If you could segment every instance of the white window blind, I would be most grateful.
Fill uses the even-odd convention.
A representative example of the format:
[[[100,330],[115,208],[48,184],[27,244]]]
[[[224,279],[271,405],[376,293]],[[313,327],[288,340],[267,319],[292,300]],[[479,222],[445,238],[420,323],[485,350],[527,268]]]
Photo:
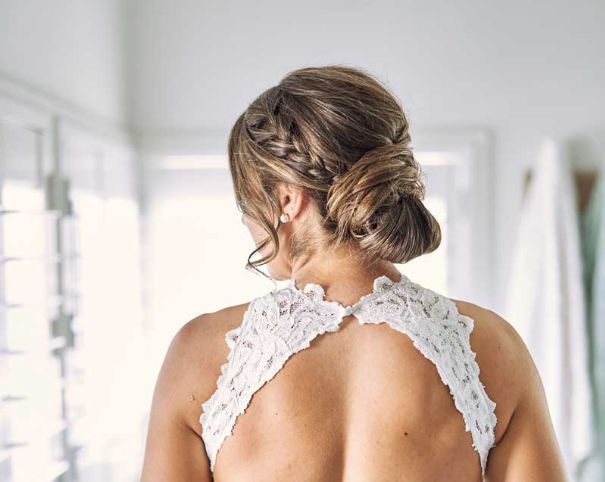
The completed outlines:
[[[142,267],[136,154],[127,144],[47,112],[43,112],[0,96],[0,482],[64,482],[139,481],[146,429],[145,409],[151,393],[150,371],[144,362],[147,356],[141,279]]]
[[[68,423],[65,410],[63,394],[64,386],[62,353],[67,339],[53,330],[60,315],[62,299],[58,282],[58,268],[62,257],[56,246],[59,213],[48,206],[47,199],[47,182],[52,167],[50,153],[51,123],[48,117],[7,100],[0,100],[0,480],[22,482],[54,480],[66,474],[69,468],[69,448],[66,442]]]

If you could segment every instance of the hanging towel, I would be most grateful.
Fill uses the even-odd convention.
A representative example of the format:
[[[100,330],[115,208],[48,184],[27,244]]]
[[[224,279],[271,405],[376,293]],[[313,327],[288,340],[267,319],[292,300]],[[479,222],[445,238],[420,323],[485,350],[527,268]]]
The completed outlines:
[[[589,203],[581,218],[583,259],[587,314],[587,319],[589,346],[589,360],[591,380],[594,396],[593,407],[595,423],[595,451],[586,464],[584,471],[585,476],[583,482],[597,482],[605,481],[605,186],[604,167],[597,174],[596,183],[593,188]]]
[[[563,147],[556,140],[546,139],[533,166],[532,178],[521,210],[514,248],[506,309],[509,322],[515,327],[526,343],[539,371],[544,387],[551,417],[564,460],[568,481],[579,481],[578,472],[583,461],[592,450],[592,394],[589,380],[585,304],[582,276],[581,251],[575,186],[567,159],[562,154]]]

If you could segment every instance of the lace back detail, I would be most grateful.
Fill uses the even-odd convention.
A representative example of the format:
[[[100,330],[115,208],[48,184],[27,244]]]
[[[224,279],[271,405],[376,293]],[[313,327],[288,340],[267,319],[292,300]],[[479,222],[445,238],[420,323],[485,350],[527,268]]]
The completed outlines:
[[[205,447],[213,472],[218,451],[226,438],[231,435],[238,416],[244,413],[254,393],[275,376],[291,356],[310,346],[312,340],[323,333],[337,331],[344,316],[352,314],[362,323],[386,323],[393,328],[409,336],[416,348],[435,365],[443,383],[448,386],[456,407],[462,413],[467,431],[471,432],[474,449],[479,453],[482,475],[485,471],[489,451],[494,445],[494,431],[497,421],[495,413],[496,403],[489,398],[479,378],[480,371],[470,344],[470,336],[474,327],[474,320],[459,313],[455,304],[451,299],[413,282],[401,273],[401,281],[394,282],[384,275],[374,280],[373,291],[351,306],[343,306],[337,302],[325,300],[323,288],[319,284],[309,283],[299,290],[291,279],[288,286],[252,300],[245,313],[240,326],[226,333],[225,340],[229,348],[228,360],[221,366],[221,374],[217,380],[217,390],[201,406],[203,410],[200,420]]]

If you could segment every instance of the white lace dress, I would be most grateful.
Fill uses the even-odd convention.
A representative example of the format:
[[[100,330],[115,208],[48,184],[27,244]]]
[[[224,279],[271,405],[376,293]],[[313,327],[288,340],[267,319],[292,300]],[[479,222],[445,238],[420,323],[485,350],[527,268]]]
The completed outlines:
[[[460,314],[454,302],[447,297],[412,281],[400,272],[401,280],[394,282],[384,275],[375,279],[372,292],[362,297],[354,305],[344,306],[338,302],[325,300],[324,290],[319,284],[309,283],[299,290],[291,278],[287,286],[253,299],[244,315],[241,325],[226,333],[226,342],[230,350],[227,361],[222,365],[215,393],[201,405],[203,410],[200,419],[204,444],[213,472],[217,454],[226,437],[231,435],[238,416],[244,413],[254,393],[275,376],[292,355],[310,346],[311,341],[324,332],[335,332],[346,315],[353,314],[360,323],[386,323],[393,328],[409,336],[416,348],[435,365],[442,381],[448,386],[456,407],[463,416],[467,431],[471,431],[474,448],[480,456],[481,470],[484,475],[489,451],[495,444],[494,430],[497,422],[495,411],[496,403],[489,398],[479,377],[480,370],[470,345],[470,334],[474,327],[473,319]]]

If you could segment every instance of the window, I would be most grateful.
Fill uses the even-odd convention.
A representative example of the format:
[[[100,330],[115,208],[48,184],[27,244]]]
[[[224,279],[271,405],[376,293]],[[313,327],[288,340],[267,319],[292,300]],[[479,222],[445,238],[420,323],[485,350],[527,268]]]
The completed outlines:
[[[61,255],[56,246],[59,213],[48,206],[46,181],[50,178],[51,160],[49,147],[51,124],[48,117],[0,97],[0,399],[0,479],[17,482],[53,480],[67,472],[69,453],[65,441],[68,425],[63,404],[64,381],[62,353],[68,340],[55,329],[61,316],[61,297],[58,276]]]
[[[138,191],[139,176],[134,151],[121,141],[98,136],[86,129],[0,96],[0,479],[12,482],[53,481],[138,480],[143,452],[146,429],[145,409],[150,401],[155,373],[145,364],[147,346],[141,277],[142,267]]]
[[[254,246],[247,230],[240,222],[240,214],[236,207],[226,156],[211,153],[207,155],[159,155],[146,158],[147,171],[145,184],[147,240],[149,267],[150,319],[158,356],[164,353],[175,331],[187,320],[201,313],[244,302],[277,286],[242,269]],[[414,280],[433,289],[455,297],[468,297],[477,301],[487,296],[481,280],[490,255],[487,245],[490,229],[489,174],[491,169],[489,153],[490,139],[486,133],[479,131],[445,135],[429,132],[419,136],[419,147],[414,152],[423,168],[427,190],[425,204],[441,224],[443,242],[437,251],[398,267]],[[469,205],[468,199],[479,199]]]
[[[141,460],[145,433],[144,420],[145,409],[151,396],[149,368],[145,364],[146,344],[141,276],[142,268],[136,159],[132,151],[126,147],[93,136],[81,129],[61,123],[58,141],[61,146],[61,173],[66,182],[65,196],[68,206],[63,218],[64,234],[63,249],[71,253],[70,260],[77,261],[74,265],[65,264],[64,280],[69,283],[71,328],[74,341],[66,356],[66,401],[70,423],[70,445],[75,452],[73,471],[77,480],[137,480],[140,468],[134,461]]]

